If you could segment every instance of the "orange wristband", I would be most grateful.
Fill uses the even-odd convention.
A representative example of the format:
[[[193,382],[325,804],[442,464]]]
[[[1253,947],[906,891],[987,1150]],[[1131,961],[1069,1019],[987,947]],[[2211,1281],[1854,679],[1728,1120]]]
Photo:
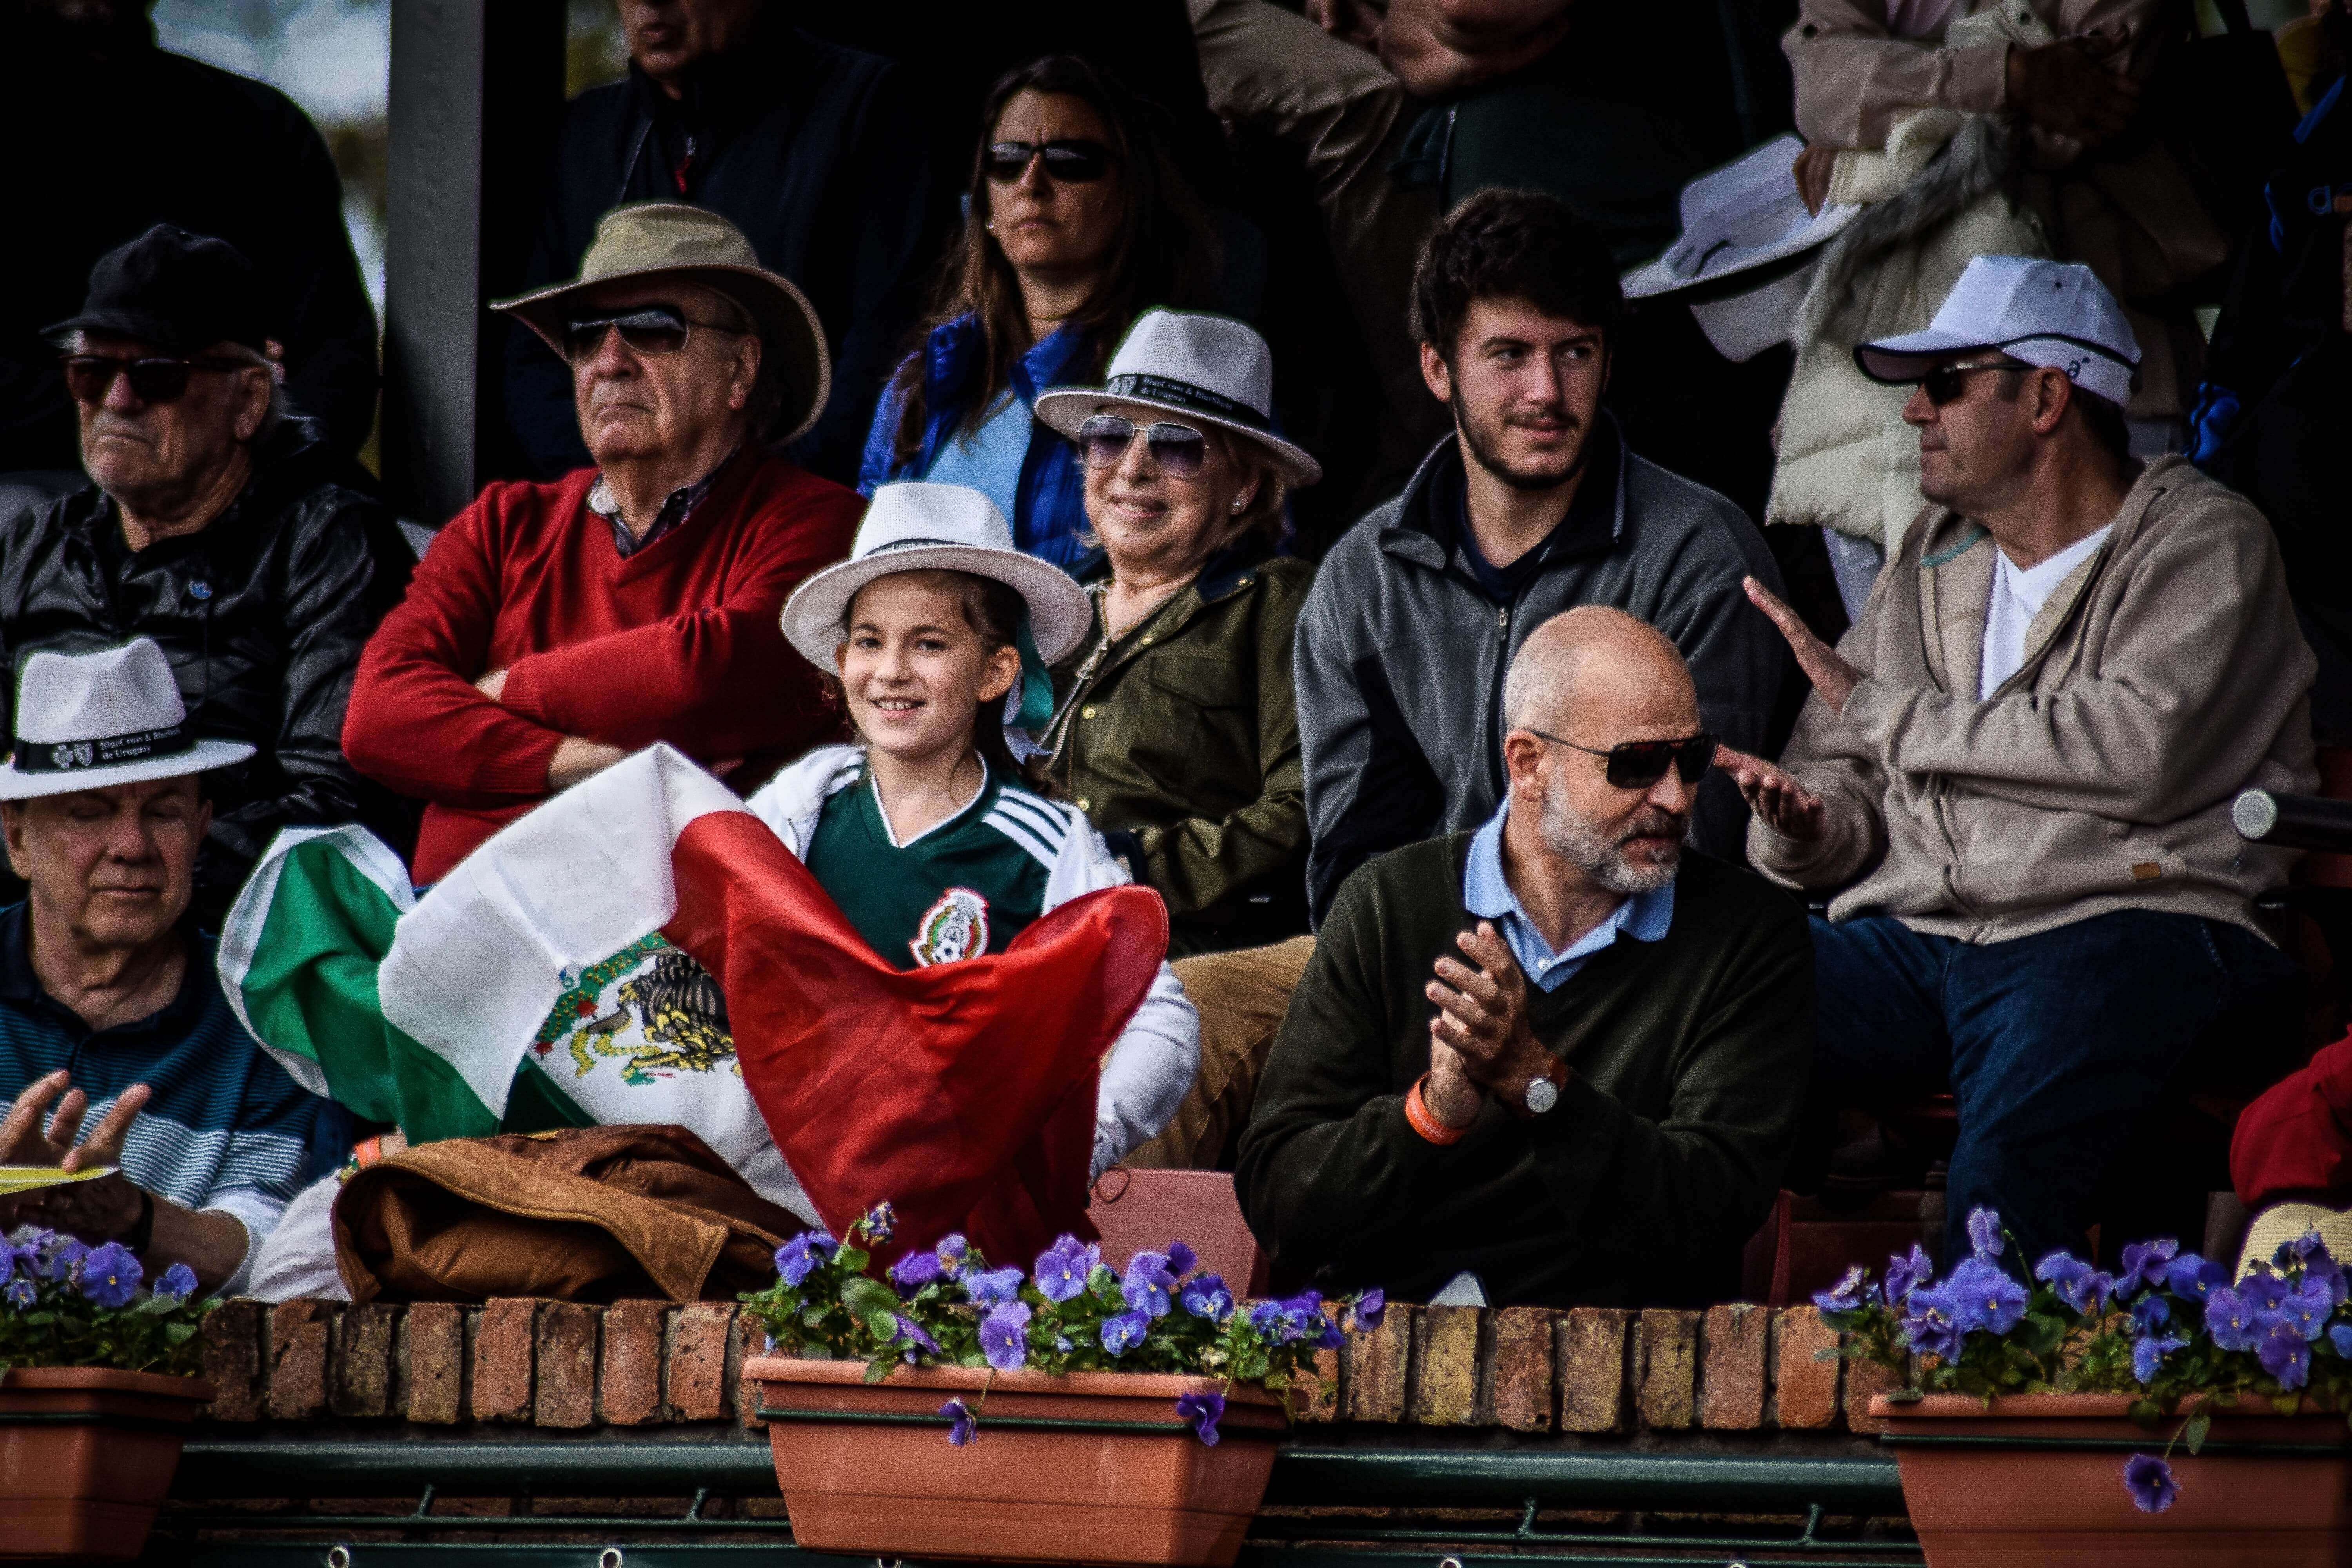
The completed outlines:
[[[1467,1129],[1454,1129],[1438,1121],[1426,1106],[1422,1089],[1429,1075],[1425,1074],[1409,1090],[1404,1104],[1406,1117],[1413,1131],[1425,1141],[1437,1146],[1448,1146],[1459,1142],[1466,1133]]]

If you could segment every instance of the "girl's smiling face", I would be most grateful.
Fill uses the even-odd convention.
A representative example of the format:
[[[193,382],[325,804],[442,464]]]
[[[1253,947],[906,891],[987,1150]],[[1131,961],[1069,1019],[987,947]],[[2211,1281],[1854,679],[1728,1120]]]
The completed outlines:
[[[965,616],[961,595],[933,574],[908,572],[876,579],[855,595],[846,616],[847,636],[835,650],[836,664],[853,721],[869,745],[903,763],[921,762],[947,752],[959,756],[971,742],[982,707],[1002,701],[1019,675],[1019,654],[1011,646],[988,650]]]

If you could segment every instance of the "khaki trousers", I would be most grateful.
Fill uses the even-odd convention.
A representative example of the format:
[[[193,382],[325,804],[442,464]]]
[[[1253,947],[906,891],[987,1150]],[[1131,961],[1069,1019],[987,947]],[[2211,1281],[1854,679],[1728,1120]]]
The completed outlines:
[[[1249,1117],[1259,1076],[1293,992],[1314,949],[1314,937],[1301,936],[1268,946],[1179,960],[1171,967],[1201,1016],[1201,1062],[1194,1088],[1163,1131],[1120,1162],[1130,1168],[1221,1169],[1230,1166],[1234,1142]]]

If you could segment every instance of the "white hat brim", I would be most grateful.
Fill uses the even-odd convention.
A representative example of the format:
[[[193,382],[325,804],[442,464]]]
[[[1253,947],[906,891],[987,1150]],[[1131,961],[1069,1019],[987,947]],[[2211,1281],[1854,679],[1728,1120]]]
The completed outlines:
[[[1664,257],[1624,275],[1621,284],[1627,299],[1657,298],[1705,289],[1711,292],[1724,285],[1735,285],[1723,292],[1738,292],[1742,287],[1760,287],[1769,280],[1749,279],[1748,275],[1801,255],[1828,242],[1856,219],[1864,210],[1860,205],[1826,207],[1805,227],[1769,246],[1748,252],[1728,266],[1680,278],[1666,268]]]
[[[1097,387],[1071,386],[1048,389],[1038,395],[1033,407],[1036,418],[1073,440],[1086,418],[1112,405],[1141,406],[1164,411],[1182,420],[1212,425],[1260,444],[1274,458],[1286,482],[1295,488],[1314,484],[1323,476],[1319,463],[1304,449],[1271,433],[1193,407],[1138,395],[1117,395]]]
[[[247,760],[256,754],[257,748],[247,743],[199,740],[191,751],[111,765],[55,772],[22,772],[12,760],[0,768],[0,802],[68,794],[202,773]]]
[[[1049,667],[1074,650],[1084,638],[1093,617],[1091,599],[1072,577],[1052,563],[1017,552],[965,544],[931,544],[888,550],[827,568],[806,579],[789,597],[781,616],[783,633],[796,650],[822,669],[833,670],[835,650],[842,639],[841,622],[856,595],[869,583],[885,576],[915,571],[941,570],[962,572],[1004,583],[1020,594],[1029,608],[1031,635],[1040,656]]]

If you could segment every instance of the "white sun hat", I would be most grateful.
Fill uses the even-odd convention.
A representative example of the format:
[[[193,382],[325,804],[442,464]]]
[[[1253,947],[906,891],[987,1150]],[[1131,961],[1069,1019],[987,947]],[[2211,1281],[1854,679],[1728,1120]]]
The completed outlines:
[[[1871,380],[1896,386],[1918,382],[1939,357],[1978,350],[1996,351],[2031,365],[2059,369],[2085,390],[2121,405],[2129,402],[2142,351],[2116,300],[2086,265],[2013,256],[1980,255],[1971,259],[1926,330],[1861,345],[1853,352],[1858,367]]]
[[[1806,209],[1792,171],[1804,143],[1793,135],[1779,138],[1686,184],[1679,199],[1683,235],[1659,259],[1625,275],[1622,282],[1628,300],[1675,296],[1686,304],[1713,345],[1728,359],[1740,363],[1789,338],[1811,277],[1818,248],[1845,228],[1864,210],[1858,205],[1826,206],[1818,216]]]
[[[879,577],[912,571],[950,570],[994,579],[1015,588],[1029,607],[1031,634],[1040,656],[1049,666],[1074,649],[1086,635],[1092,618],[1091,600],[1062,569],[1014,549],[1009,525],[996,505],[978,490],[957,485],[907,481],[878,486],[856,534],[851,558],[808,577],[790,596],[782,614],[782,629],[794,648],[821,668],[833,669],[835,649],[843,639],[842,621],[857,591]]]
[[[23,661],[16,708],[13,759],[0,770],[0,800],[20,800],[195,773],[247,760],[257,752],[249,743],[196,740],[189,731],[184,705],[163,651],[150,638],[139,637],[122,646],[79,654],[41,649]]]
[[[1274,433],[1272,416],[1273,361],[1266,342],[1245,323],[1215,314],[1154,309],[1140,314],[1115,352],[1101,386],[1059,386],[1040,393],[1034,406],[1036,418],[1074,439],[1085,419],[1115,405],[1139,405],[1211,425],[1241,436],[1264,447],[1293,486],[1311,485],[1321,478],[1321,465],[1305,450]]]

